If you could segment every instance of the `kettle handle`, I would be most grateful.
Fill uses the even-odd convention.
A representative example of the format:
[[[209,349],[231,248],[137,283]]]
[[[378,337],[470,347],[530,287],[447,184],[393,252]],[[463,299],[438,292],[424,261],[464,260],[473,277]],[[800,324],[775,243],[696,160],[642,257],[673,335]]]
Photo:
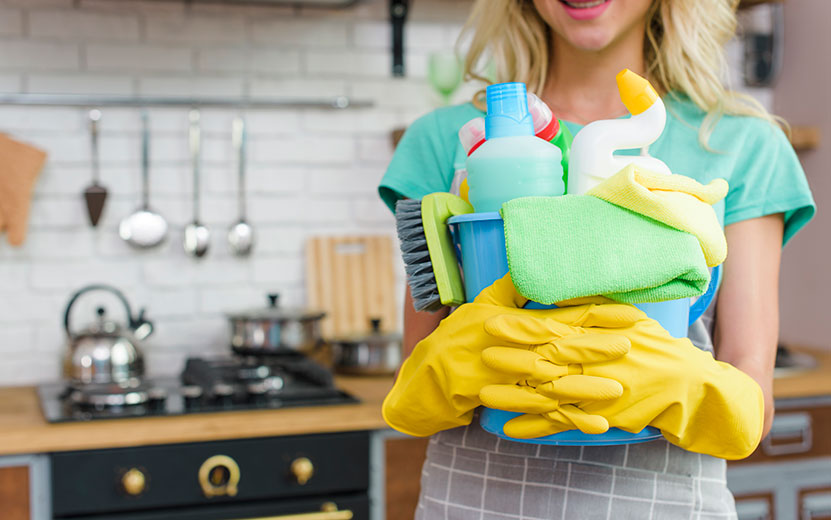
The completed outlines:
[[[142,323],[144,317],[139,317],[139,320],[134,320],[132,316],[132,310],[124,294],[119,290],[112,286],[103,284],[94,284],[85,287],[74,293],[68,302],[64,315],[64,328],[69,338],[73,337],[70,327],[70,313],[73,306],[80,296],[88,292],[100,290],[106,291],[115,295],[122,303],[127,313],[128,326],[131,330]]]

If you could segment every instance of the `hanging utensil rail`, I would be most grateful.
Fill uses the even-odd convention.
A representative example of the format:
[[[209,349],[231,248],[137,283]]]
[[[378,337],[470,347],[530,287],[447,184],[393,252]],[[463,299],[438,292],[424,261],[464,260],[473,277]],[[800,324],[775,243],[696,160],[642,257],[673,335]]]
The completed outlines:
[[[354,108],[368,108],[374,106],[374,102],[369,100],[358,100],[345,96],[317,99],[288,98],[274,97],[240,98],[205,97],[144,97],[122,96],[91,96],[67,94],[0,94],[0,105],[75,107],[181,107],[204,108],[292,109],[309,108],[340,110]]]

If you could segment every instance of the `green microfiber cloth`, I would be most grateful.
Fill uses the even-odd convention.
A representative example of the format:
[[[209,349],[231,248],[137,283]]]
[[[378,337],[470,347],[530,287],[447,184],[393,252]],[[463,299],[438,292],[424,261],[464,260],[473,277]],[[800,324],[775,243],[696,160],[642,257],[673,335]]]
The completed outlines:
[[[522,296],[539,303],[550,304],[578,297],[601,295],[623,303],[657,302],[701,295],[707,289],[710,276],[698,239],[693,235],[595,197],[584,195],[566,195],[558,197],[526,197],[507,202],[502,206],[508,263],[514,285]]]

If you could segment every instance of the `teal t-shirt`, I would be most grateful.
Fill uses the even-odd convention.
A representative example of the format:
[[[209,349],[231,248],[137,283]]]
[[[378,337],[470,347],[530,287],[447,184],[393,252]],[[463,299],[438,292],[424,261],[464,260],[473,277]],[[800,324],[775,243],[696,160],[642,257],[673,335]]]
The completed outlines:
[[[753,117],[725,115],[719,120],[707,142],[712,151],[705,150],[699,143],[698,131],[706,114],[684,96],[668,96],[664,99],[668,113],[666,127],[658,140],[649,147],[649,154],[665,162],[672,172],[689,176],[704,184],[716,178],[726,179],[730,187],[726,199],[713,206],[723,225],[776,213],[785,213],[784,244],[811,219],[815,211],[815,205],[803,170],[793,149],[782,131],[766,121]],[[484,114],[468,103],[433,111],[415,121],[401,139],[379,187],[379,194],[391,210],[399,198],[420,198],[429,193],[449,190],[456,171],[464,167],[466,156],[457,135],[459,129],[468,121]],[[582,125],[565,122],[575,136]],[[641,150],[631,150],[624,153],[639,154]]]

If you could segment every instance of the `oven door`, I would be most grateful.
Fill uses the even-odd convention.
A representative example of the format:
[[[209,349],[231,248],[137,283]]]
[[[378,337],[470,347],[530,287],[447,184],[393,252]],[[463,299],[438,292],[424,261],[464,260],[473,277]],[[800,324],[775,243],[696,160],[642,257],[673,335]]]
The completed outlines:
[[[340,432],[339,433],[246,439],[187,444],[151,446],[57,453],[51,455],[53,514],[55,518],[70,520],[85,518],[117,520],[169,518],[179,520],[242,520],[290,515],[287,520],[342,520],[348,516],[343,510],[353,511],[352,518],[366,518],[369,484],[369,432]]]

